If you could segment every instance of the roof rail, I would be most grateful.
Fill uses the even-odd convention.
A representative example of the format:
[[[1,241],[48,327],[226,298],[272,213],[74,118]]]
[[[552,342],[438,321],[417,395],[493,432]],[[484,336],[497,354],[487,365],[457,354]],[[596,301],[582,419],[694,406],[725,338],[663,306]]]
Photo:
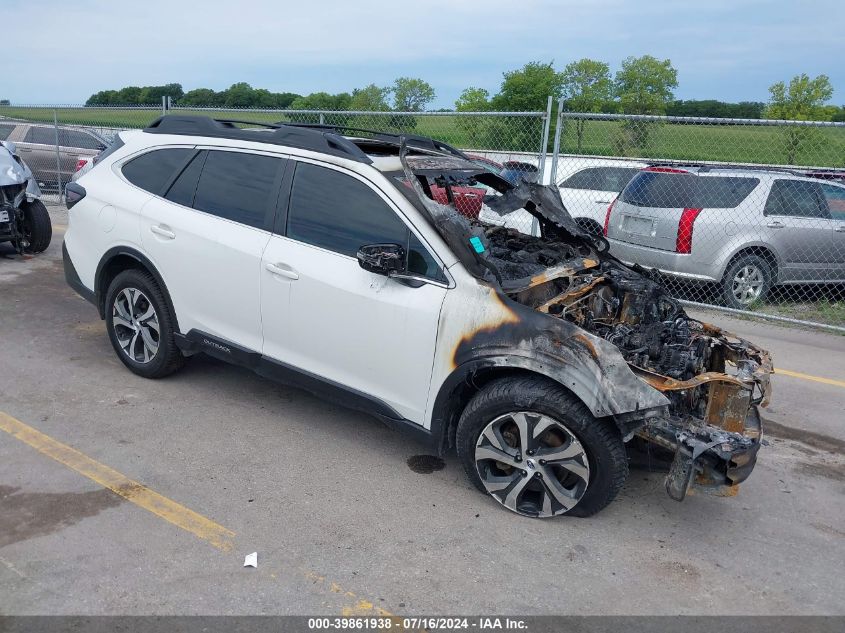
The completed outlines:
[[[147,133],[198,136],[239,140],[293,147],[346,158],[360,162],[369,164],[373,161],[363,150],[341,135],[324,130],[314,130],[286,124],[274,124],[232,119],[214,119],[210,117],[197,115],[164,115],[155,120],[143,131]],[[269,131],[239,128],[235,123],[269,128]]]
[[[463,158],[467,158],[463,152],[441,141],[425,136],[403,133],[394,133],[334,124],[308,123],[278,122],[277,125],[281,125],[318,130],[332,130],[344,133],[362,133],[372,135],[372,138],[389,144],[399,146],[403,137],[408,145],[417,148],[446,153]]]

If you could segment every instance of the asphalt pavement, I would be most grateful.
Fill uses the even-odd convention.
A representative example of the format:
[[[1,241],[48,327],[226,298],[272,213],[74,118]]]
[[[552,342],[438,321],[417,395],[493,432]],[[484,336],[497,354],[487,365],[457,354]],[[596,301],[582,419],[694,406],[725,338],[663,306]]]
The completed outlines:
[[[55,238],[48,252],[28,260],[0,258],[0,614],[768,614],[845,614],[843,567],[845,560],[845,382],[845,337],[728,318],[709,312],[705,318],[769,348],[781,374],[774,377],[774,395],[757,468],[735,498],[694,495],[679,504],[665,495],[662,474],[634,469],[617,500],[594,518],[534,520],[511,514],[470,486],[453,454],[443,461],[412,459],[426,450],[371,418],[208,358],[194,357],[180,374],[155,382],[129,374],[114,355],[96,311],[64,284],[60,248],[66,213],[53,207]],[[258,551],[258,569],[243,567],[244,555]]]

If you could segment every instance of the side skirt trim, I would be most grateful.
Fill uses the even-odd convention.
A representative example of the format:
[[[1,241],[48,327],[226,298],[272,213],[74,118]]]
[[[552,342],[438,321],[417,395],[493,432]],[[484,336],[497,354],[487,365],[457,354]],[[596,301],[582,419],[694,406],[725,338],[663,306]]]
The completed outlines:
[[[431,432],[418,424],[404,418],[386,403],[369,395],[263,355],[220,338],[192,328],[187,334],[175,334],[175,341],[180,350],[189,354],[202,353],[229,363],[248,368],[260,375],[280,383],[299,388],[340,405],[375,416],[391,429],[404,431],[421,442],[434,447],[436,437]]]

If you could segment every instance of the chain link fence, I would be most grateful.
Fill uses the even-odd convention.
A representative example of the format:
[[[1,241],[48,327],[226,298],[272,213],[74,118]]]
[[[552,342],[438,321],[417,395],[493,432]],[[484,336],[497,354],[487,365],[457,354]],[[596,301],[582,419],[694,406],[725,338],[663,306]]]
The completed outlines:
[[[844,123],[636,116],[558,112],[550,177],[558,186],[567,209],[585,229],[607,236],[611,253],[624,261],[656,270],[676,297],[690,302],[770,315],[776,318],[810,321],[845,328],[845,127]]]
[[[569,113],[558,104],[557,117],[551,118],[551,99],[545,112],[496,113],[303,111],[166,107],[0,106],[0,140],[14,141],[48,196],[57,194],[120,130],[144,128],[165,111],[176,114],[198,114],[257,123],[306,123],[430,136],[464,150],[480,163],[514,180],[521,178],[557,184],[566,208],[585,230],[605,235],[615,256],[658,272],[675,296],[689,302],[845,329],[845,124],[837,123],[667,117]],[[521,210],[503,219],[482,209],[482,219],[506,224],[528,234],[539,232],[533,217]]]

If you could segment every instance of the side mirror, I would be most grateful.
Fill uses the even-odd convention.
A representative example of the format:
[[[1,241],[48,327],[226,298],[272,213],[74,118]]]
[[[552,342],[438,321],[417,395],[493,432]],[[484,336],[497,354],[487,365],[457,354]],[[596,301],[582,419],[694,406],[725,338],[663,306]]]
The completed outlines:
[[[15,143],[10,141],[0,141],[0,144],[8,150],[11,154],[15,155],[17,152],[17,148]]]
[[[399,244],[387,243],[385,244],[373,244],[361,246],[358,250],[357,257],[360,266],[365,270],[374,273],[388,276],[392,274],[405,272],[406,262],[406,249]]]

